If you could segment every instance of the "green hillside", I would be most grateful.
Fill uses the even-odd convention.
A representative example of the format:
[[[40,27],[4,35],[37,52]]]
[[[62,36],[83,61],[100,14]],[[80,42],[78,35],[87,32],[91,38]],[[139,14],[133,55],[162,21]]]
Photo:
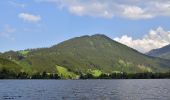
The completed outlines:
[[[61,43],[52,47],[48,48],[41,49],[33,51],[27,58],[28,59],[32,60],[36,58],[41,60],[37,62],[43,61],[44,63],[41,64],[45,64],[43,68],[47,67],[53,67],[54,65],[58,65],[63,66],[73,71],[79,72],[80,71],[87,72],[88,69],[98,69],[104,72],[111,72],[115,71],[120,72],[120,71],[127,72],[133,72],[131,73],[140,72],[144,70],[142,69],[149,68],[153,71],[161,71],[169,67],[169,62],[167,62],[157,58],[152,58],[142,54],[124,45],[114,41],[104,35],[97,34],[97,35],[79,37],[68,40]]]
[[[147,55],[155,57],[159,57],[165,59],[169,59],[170,61],[170,45],[166,45],[168,46],[165,46],[161,48],[152,50],[147,53]]]
[[[68,72],[68,74],[64,74],[64,77],[69,78],[67,77],[73,76],[75,77],[76,75],[92,73],[94,76],[98,76],[102,73],[119,73],[123,72],[130,73],[156,72],[162,72],[169,71],[170,67],[170,62],[169,60],[165,60],[158,58],[150,57],[140,53],[135,50],[117,42],[104,35],[99,34],[95,34],[97,35],[87,36],[77,37],[63,42],[57,45],[47,48],[34,49],[30,50],[25,50],[14,52],[15,51],[6,52],[1,55],[4,58],[9,59],[22,66],[22,70],[27,72],[31,74],[36,73],[41,73],[45,71],[45,72],[50,73],[58,73],[61,71],[56,71],[56,65],[61,67],[57,67],[58,69],[62,69],[60,75],[63,75],[63,72]]]

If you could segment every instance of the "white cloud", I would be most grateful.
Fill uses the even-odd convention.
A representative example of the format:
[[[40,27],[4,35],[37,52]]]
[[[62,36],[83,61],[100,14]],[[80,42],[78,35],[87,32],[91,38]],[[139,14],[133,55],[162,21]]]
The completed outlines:
[[[155,30],[153,30],[153,29],[149,31],[149,33],[145,35],[142,39],[133,39],[133,38],[126,35],[123,35],[123,36],[119,38],[119,37],[113,39],[119,42],[135,49],[143,53],[147,52],[153,49],[160,48],[166,45],[170,44],[170,31],[166,31],[161,27],[159,27]]]
[[[0,37],[6,38],[11,40],[15,40],[15,38],[11,36],[11,32],[12,33],[16,31],[16,29],[9,26],[10,25],[5,25],[4,28],[0,33]]]
[[[21,13],[17,15],[19,16],[18,17],[24,20],[24,21],[31,22],[39,22],[41,19],[40,15],[35,15],[28,13]]]
[[[26,6],[26,4],[20,3],[13,1],[8,1],[9,4],[15,7],[25,8]]]
[[[142,19],[143,18],[144,19],[150,18],[154,17],[150,14],[146,14],[148,13],[141,8],[136,6],[127,6],[129,7],[125,7],[123,13],[124,17],[126,17],[132,19]]]
[[[164,0],[162,3],[162,0],[36,0],[41,2],[43,1],[51,3],[56,4],[59,8],[68,10],[71,13],[80,16],[89,16],[98,17],[111,18],[114,16],[122,17],[132,19],[144,19],[153,18],[159,16],[170,16],[170,0]]]

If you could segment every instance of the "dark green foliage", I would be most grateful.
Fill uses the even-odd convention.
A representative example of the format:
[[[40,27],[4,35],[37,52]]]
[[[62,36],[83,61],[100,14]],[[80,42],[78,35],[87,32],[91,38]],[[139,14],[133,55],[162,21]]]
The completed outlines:
[[[20,72],[19,74],[18,72],[17,79],[29,79],[31,77],[25,72]]]
[[[112,74],[104,73],[99,76],[100,77],[95,77],[91,74],[87,73],[89,74],[81,74],[80,79],[170,79],[170,72],[162,73],[152,73],[148,72],[142,73],[129,73],[123,72],[121,73],[110,73]]]
[[[95,79],[97,77],[95,77],[90,73],[86,73],[88,74],[81,74],[80,79]]]
[[[36,73],[29,77],[32,79],[61,79],[57,73],[48,73],[45,72],[41,73]]]
[[[2,68],[0,71],[0,79],[13,79],[17,78],[17,74],[15,72],[7,70],[6,68]]]

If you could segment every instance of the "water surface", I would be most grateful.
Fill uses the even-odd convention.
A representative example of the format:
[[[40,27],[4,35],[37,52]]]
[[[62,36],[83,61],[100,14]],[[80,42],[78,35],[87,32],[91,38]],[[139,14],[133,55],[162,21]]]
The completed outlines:
[[[170,80],[164,79],[153,79],[155,80],[149,79],[136,80],[131,79],[133,80],[0,80],[0,100],[90,100],[141,100],[170,100]]]

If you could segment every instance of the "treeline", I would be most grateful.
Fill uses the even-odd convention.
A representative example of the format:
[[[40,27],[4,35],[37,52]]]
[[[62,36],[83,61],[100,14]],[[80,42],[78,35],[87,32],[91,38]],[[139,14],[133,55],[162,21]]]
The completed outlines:
[[[162,73],[153,73],[149,72],[141,73],[128,73],[122,72],[124,73],[114,73],[110,74],[104,73],[99,76],[100,77],[95,77],[90,74],[88,74],[80,75],[80,79],[170,79],[170,72]]]
[[[55,73],[51,73],[53,74],[44,72],[40,73],[36,73],[31,75],[25,72],[21,72],[17,73],[13,71],[10,71],[6,69],[2,69],[1,71],[0,69],[0,79],[60,79],[59,75]]]
[[[102,73],[101,75],[97,77],[92,75],[92,74],[89,73],[85,74],[80,74],[78,78],[76,79],[170,79],[170,72],[162,73],[153,73],[149,72],[141,73],[127,73],[123,72],[121,73],[114,73],[110,74],[106,73]],[[64,78],[56,73],[46,73],[48,72],[37,73],[30,75],[24,72],[20,72],[18,73],[11,71],[10,71],[6,69],[2,69],[1,71],[0,69],[0,79],[62,79]],[[74,79],[72,78],[70,77],[70,79]]]

